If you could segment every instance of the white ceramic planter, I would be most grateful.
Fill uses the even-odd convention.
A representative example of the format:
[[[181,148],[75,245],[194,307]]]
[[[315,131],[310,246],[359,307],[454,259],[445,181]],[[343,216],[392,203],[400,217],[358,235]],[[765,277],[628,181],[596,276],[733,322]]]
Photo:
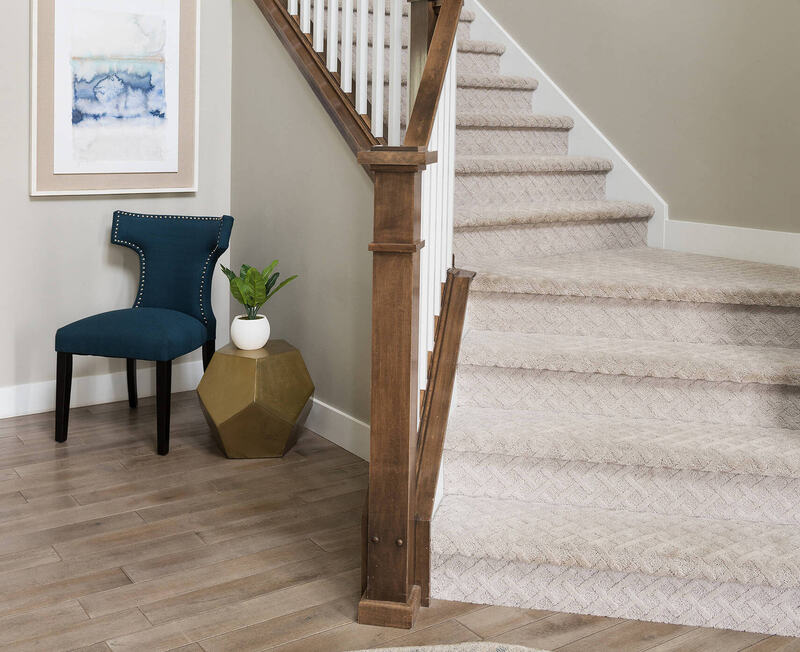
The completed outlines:
[[[258,315],[258,319],[252,320],[246,319],[246,315],[240,315],[235,317],[231,325],[230,334],[232,343],[238,348],[242,350],[254,350],[262,348],[268,342],[270,335],[270,325],[267,319],[264,315]]]

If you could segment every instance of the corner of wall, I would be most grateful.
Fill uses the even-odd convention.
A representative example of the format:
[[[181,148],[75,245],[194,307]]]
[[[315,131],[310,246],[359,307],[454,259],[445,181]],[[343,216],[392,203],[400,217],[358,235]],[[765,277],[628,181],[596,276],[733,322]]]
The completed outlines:
[[[655,208],[655,214],[648,224],[648,246],[661,248],[665,247],[665,226],[668,219],[668,204],[609,140],[559,87],[535,61],[477,0],[465,0],[465,6],[476,13],[476,18],[472,25],[471,38],[478,40],[486,40],[501,43],[506,46],[506,51],[501,60],[501,70],[503,74],[537,78],[539,85],[534,98],[536,111],[540,113],[567,115],[574,119],[575,125],[570,135],[570,150],[581,155],[604,157],[612,161],[614,167],[607,180],[609,197],[650,204]]]

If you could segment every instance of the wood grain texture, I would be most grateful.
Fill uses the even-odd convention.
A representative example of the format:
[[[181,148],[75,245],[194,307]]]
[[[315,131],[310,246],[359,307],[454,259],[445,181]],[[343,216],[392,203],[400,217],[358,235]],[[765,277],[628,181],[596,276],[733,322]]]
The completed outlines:
[[[327,70],[325,60],[314,51],[311,41],[305,36],[296,20],[289,15],[284,3],[279,0],[254,0],[257,5],[281,41],[351,149],[355,153],[369,148],[380,143],[372,134],[368,122],[356,111],[354,102],[340,87],[337,75]]]
[[[416,519],[430,521],[433,513],[436,488],[450,409],[471,281],[476,276],[474,272],[457,269],[449,269],[443,290],[440,313],[436,322],[435,341],[429,368],[428,385],[421,414],[416,466]]]
[[[418,391],[418,318],[420,261],[421,171],[426,165],[427,153],[416,148],[375,148],[358,156],[359,160],[369,166],[375,177],[373,252],[370,455],[365,589],[358,617],[361,624],[410,626],[419,605],[419,589],[414,584],[414,526]]]
[[[427,147],[430,141],[439,101],[457,32],[463,0],[442,0],[433,32],[424,68],[404,140],[404,145]]]
[[[0,512],[0,548],[13,551],[0,554],[0,650],[166,651],[259,650],[338,652],[362,648],[488,639],[548,649],[625,651],[650,650],[750,650],[754,652],[792,652],[800,649],[800,640],[758,635],[437,601],[420,610],[412,630],[358,625],[356,619],[360,582],[360,513],[367,481],[367,463],[307,431],[287,456],[276,460],[227,460],[216,449],[193,392],[173,396],[172,451],[168,458],[158,458],[152,446],[153,398],[142,399],[134,412],[126,402],[71,410],[71,437],[57,448],[52,439],[52,413],[0,421],[3,439],[16,441],[12,482],[19,483]],[[15,490],[42,496],[21,504]],[[111,473],[103,466],[116,463]]]

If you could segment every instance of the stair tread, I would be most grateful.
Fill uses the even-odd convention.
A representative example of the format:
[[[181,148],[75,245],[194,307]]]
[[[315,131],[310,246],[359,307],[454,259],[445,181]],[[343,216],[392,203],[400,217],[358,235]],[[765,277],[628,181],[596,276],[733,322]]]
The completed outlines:
[[[610,571],[787,588],[800,586],[800,527],[785,525],[728,520],[718,520],[583,507],[548,505],[499,499],[445,495],[432,522],[431,553],[437,556],[458,556],[545,565],[579,567],[602,571]]]
[[[800,307],[800,268],[765,264],[644,247],[600,250],[527,259],[495,259],[471,260],[466,267],[479,272],[471,288],[476,291],[486,291],[571,296],[771,306]]]
[[[601,416],[458,406],[451,410],[445,444],[445,450],[470,453],[644,467],[755,475],[800,479],[800,431],[788,429]]]
[[[458,52],[466,52],[501,55],[506,52],[506,46],[498,42],[475,39],[459,39],[457,42]]]
[[[642,377],[669,378],[723,382],[800,385],[800,358],[796,349],[775,347],[747,346],[589,337],[583,336],[521,333],[502,331],[482,331],[472,329],[464,337],[459,363],[467,365]]]
[[[457,73],[457,88],[474,88],[492,90],[511,90],[534,91],[538,88],[538,81],[533,78],[521,77],[488,73]],[[368,85],[372,85],[374,63],[371,59],[368,65]],[[406,87],[408,76],[404,69],[401,73],[401,85]],[[389,71],[384,69],[384,85],[389,85]]]
[[[554,115],[534,114],[519,112],[459,112],[457,116],[457,127],[484,127],[518,129],[524,128],[537,129],[549,129],[568,130],[573,128],[575,122],[571,117],[562,115]]]
[[[545,224],[549,223],[649,219],[654,215],[654,208],[647,204],[626,201],[604,200],[547,202],[532,204],[473,206],[456,207],[455,215],[455,228],[499,226],[526,224]]]
[[[613,167],[612,161],[604,158],[586,156],[554,155],[500,154],[488,155],[466,155],[456,156],[455,167],[456,174],[508,174],[550,172],[609,172]]]
[[[499,74],[483,73],[458,73],[458,86],[463,87],[510,89],[535,91],[538,87],[538,81],[533,78]]]

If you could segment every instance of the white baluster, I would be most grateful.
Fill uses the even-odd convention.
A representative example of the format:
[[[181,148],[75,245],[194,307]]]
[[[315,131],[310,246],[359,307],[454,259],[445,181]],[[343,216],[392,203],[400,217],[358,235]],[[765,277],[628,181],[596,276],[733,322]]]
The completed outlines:
[[[443,150],[444,142],[444,116],[442,110],[442,104],[440,101],[437,113],[435,129],[437,133],[436,150],[440,158],[436,165],[437,189],[436,220],[436,232],[435,253],[436,257],[435,270],[433,281],[436,287],[435,296],[435,314],[439,316],[441,309],[441,292],[439,286],[441,279],[441,271],[443,264],[442,242],[443,238],[443,220],[445,203],[444,170],[446,163]]]
[[[317,52],[323,52],[324,48],[325,32],[325,19],[324,21],[325,5],[324,0],[314,0],[314,7],[313,32],[313,42],[312,40],[313,49]]]
[[[418,345],[419,389],[424,390],[427,386],[427,358],[429,334],[429,323],[432,319],[429,310],[428,297],[430,289],[429,245],[430,237],[429,231],[430,219],[429,201],[430,191],[429,175],[426,169],[422,174],[420,238],[426,243],[420,253],[420,284],[419,307],[419,341]]]
[[[403,0],[390,0],[390,26],[389,43],[390,47],[389,72],[389,101],[388,142],[389,146],[397,146],[401,144],[401,96],[402,82],[401,78],[402,72],[402,22]]]
[[[368,0],[358,0],[357,10],[357,41],[356,66],[356,110],[361,115],[366,115],[368,107],[368,21],[369,14],[368,11]]]
[[[332,72],[337,72],[338,68],[338,52],[337,48],[338,36],[338,26],[339,4],[338,0],[328,0],[327,60],[327,69]]]
[[[353,71],[353,0],[343,0],[342,35],[341,39],[342,61],[341,86],[344,92],[348,93],[352,93]]]
[[[436,282],[438,276],[437,257],[436,225],[440,191],[438,169],[440,164],[438,162],[430,165],[427,169],[431,191],[429,201],[430,226],[428,232],[429,239],[427,243],[430,270],[428,278],[429,291],[428,296],[428,313],[429,317],[427,327],[427,346],[430,351],[433,347],[435,335],[433,325],[434,317],[437,313],[438,304]],[[438,116],[434,122],[429,148],[432,151],[438,151]]]
[[[374,19],[373,40],[373,50],[372,99],[372,132],[375,137],[383,137],[384,107],[384,53],[385,11],[385,0],[373,0],[373,15]]]
[[[309,35],[311,31],[311,0],[301,0],[300,13],[300,23],[302,32]]]
[[[298,0],[289,0],[288,6],[288,10],[291,16],[296,16],[298,15]]]
[[[446,266],[448,267],[452,264],[453,250],[454,214],[455,170],[457,114],[457,41],[453,44],[448,70],[447,90],[449,97],[449,106],[448,110],[449,126],[448,130],[449,144],[447,152],[448,172],[448,187],[447,191],[448,201],[446,235],[447,239],[446,248]]]

